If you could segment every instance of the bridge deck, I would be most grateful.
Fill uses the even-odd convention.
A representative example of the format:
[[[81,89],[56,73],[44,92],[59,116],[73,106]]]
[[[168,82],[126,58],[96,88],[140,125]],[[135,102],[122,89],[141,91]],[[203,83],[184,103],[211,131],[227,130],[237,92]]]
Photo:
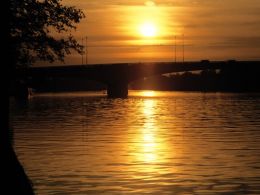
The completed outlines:
[[[31,77],[85,77],[92,79],[101,81],[106,83],[110,80],[120,80],[125,79],[129,81],[135,80],[142,77],[146,77],[154,75],[169,73],[200,70],[213,69],[233,68],[234,69],[249,68],[253,68],[260,67],[260,61],[213,61],[201,60],[203,61],[191,62],[159,62],[137,63],[129,63],[107,64],[101,64],[79,65],[58,66],[40,67],[33,67],[23,71],[18,74],[25,75]]]
[[[65,78],[72,77],[76,78],[80,77],[85,78],[88,80],[95,80],[103,83],[107,85],[108,97],[127,97],[128,93],[128,83],[135,80],[145,77],[169,73],[179,72],[200,70],[217,69],[226,69],[224,68],[232,69],[232,71],[238,70],[243,72],[249,69],[257,70],[257,72],[260,72],[260,61],[218,61],[212,62],[205,60],[197,62],[176,62],[178,63],[170,62],[160,62],[138,63],[130,63],[108,64],[77,65],[62,66],[40,67],[34,67],[22,70],[17,71],[17,76],[24,78],[30,78],[32,83],[34,79],[35,80],[42,82],[47,79],[58,78]]]

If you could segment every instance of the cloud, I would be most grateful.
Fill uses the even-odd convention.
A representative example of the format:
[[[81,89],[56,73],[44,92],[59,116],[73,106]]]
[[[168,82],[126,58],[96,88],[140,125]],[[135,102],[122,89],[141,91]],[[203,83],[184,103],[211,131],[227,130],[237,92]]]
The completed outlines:
[[[146,1],[145,4],[146,6],[151,7],[155,6],[156,5],[155,2],[151,1]]]

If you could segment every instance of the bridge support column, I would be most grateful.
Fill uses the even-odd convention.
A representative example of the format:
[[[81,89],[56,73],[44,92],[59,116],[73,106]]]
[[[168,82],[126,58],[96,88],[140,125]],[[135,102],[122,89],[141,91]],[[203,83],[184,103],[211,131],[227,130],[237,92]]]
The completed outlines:
[[[109,98],[127,98],[128,94],[128,82],[123,82],[117,81],[119,82],[108,83],[107,86],[107,94]]]

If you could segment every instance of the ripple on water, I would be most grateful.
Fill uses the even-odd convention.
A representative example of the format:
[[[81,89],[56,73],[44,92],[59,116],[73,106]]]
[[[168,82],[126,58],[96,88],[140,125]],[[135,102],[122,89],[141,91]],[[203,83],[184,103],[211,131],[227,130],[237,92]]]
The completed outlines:
[[[25,105],[21,106],[12,101],[11,110],[11,117],[14,129],[14,141],[17,154],[34,184],[37,194],[157,194],[161,193],[166,194],[260,194],[260,103],[260,96],[256,94],[187,93],[173,92],[160,92],[158,96],[146,97],[130,92],[130,97],[126,99],[106,99],[104,95],[83,93],[56,95],[51,94],[35,96]]]

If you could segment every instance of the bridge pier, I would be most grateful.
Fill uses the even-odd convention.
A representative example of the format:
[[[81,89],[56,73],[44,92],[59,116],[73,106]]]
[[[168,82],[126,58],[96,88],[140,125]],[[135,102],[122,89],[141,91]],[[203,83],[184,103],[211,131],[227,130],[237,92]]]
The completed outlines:
[[[128,94],[128,82],[123,82],[117,81],[119,82],[115,82],[109,83],[107,85],[107,96],[110,98],[127,98]]]

